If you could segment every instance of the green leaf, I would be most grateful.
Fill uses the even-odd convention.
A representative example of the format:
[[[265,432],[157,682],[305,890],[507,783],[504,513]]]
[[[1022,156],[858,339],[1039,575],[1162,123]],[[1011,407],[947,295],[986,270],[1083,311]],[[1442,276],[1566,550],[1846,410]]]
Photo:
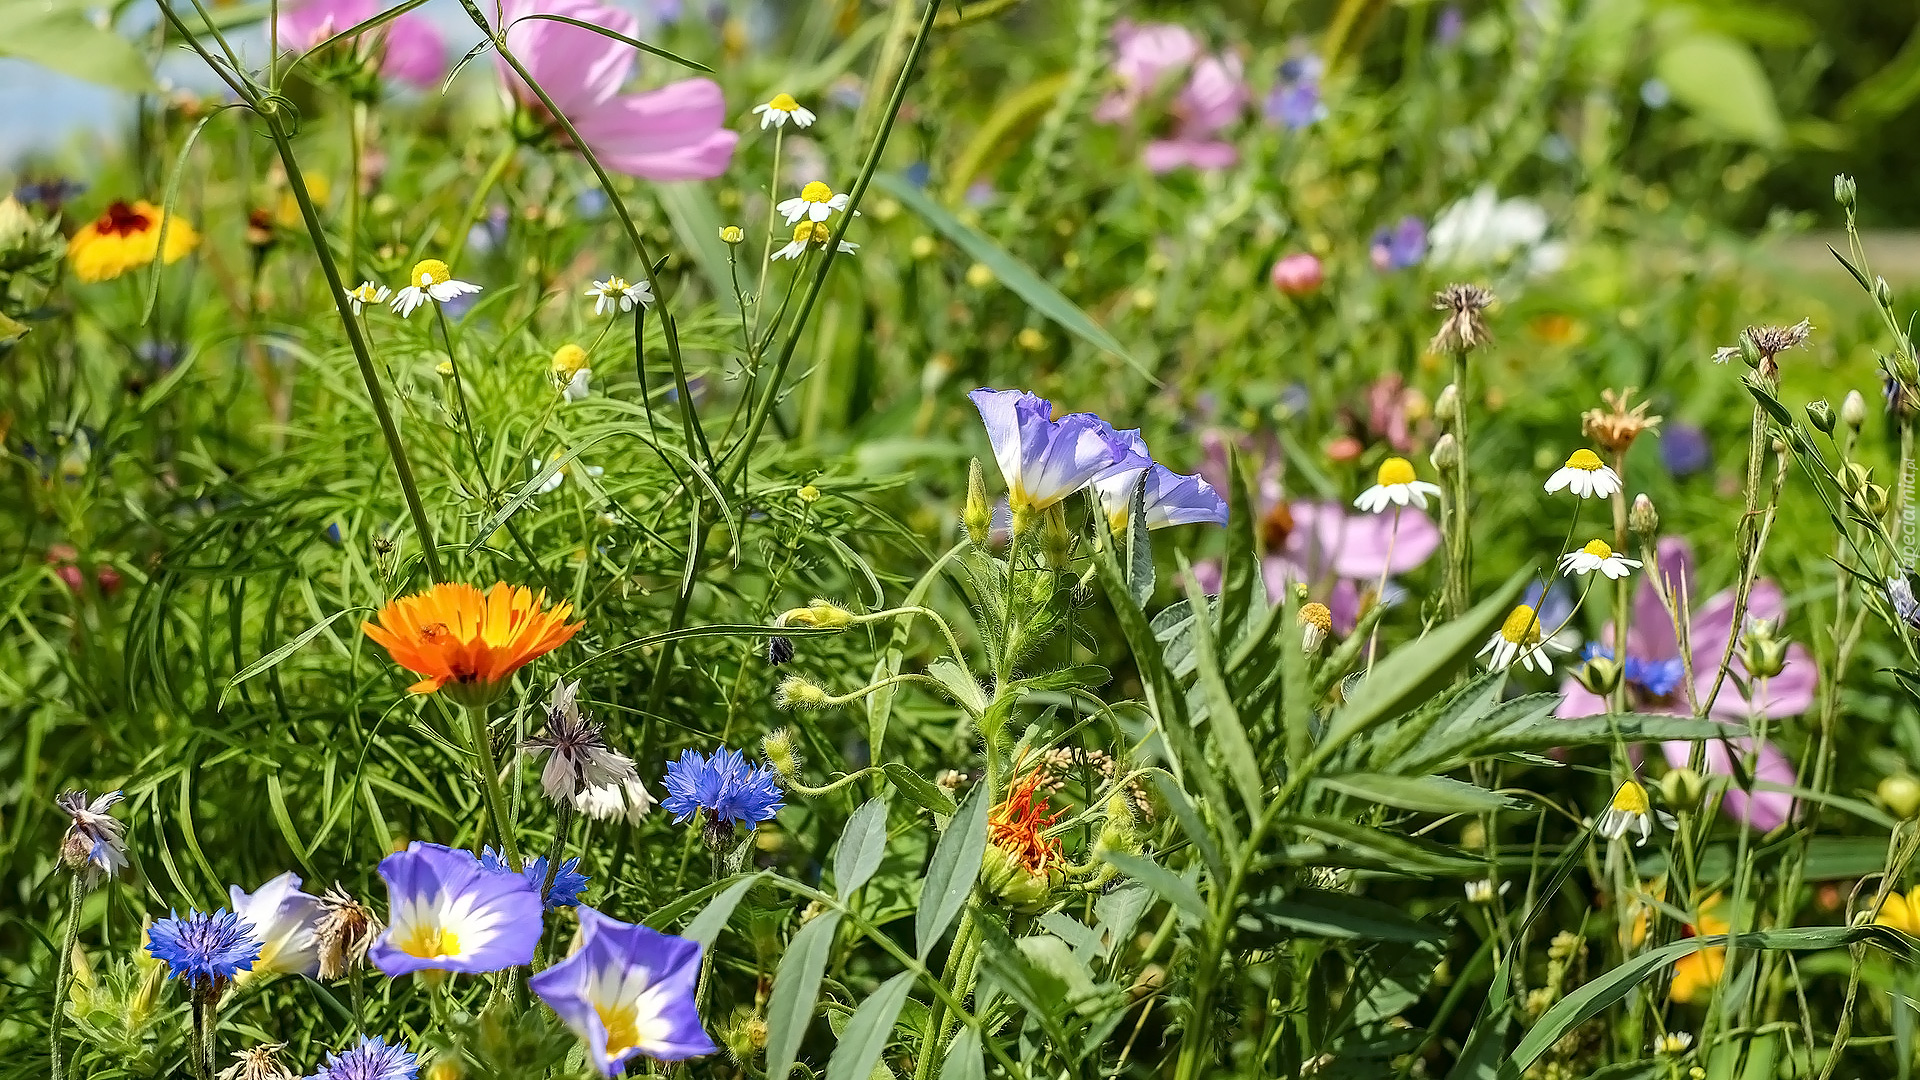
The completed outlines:
[[[896,790],[917,804],[943,817],[952,817],[956,810],[955,803],[945,790],[920,776],[906,765],[896,762],[888,762],[882,766],[883,771]]]
[[[1256,596],[1264,598],[1265,593],[1255,532],[1255,499],[1253,494],[1257,479],[1251,472],[1246,457],[1237,447],[1230,444],[1229,473],[1231,489],[1225,494],[1229,502],[1229,515],[1226,527],[1225,568],[1220,595],[1220,639],[1232,646],[1238,644],[1249,613],[1256,605]]]
[[[915,921],[917,955],[924,960],[970,895],[980,870],[987,841],[988,796],[982,783],[974,787],[953,817],[936,847],[926,873]]]
[[[1100,850],[1098,857],[1112,865],[1121,872],[1145,885],[1178,908],[1202,920],[1208,917],[1207,906],[1193,883],[1181,877],[1158,863],[1143,857],[1113,850]]]
[[[1482,861],[1453,854],[1451,849],[1432,843],[1404,837],[1340,818],[1321,816],[1280,816],[1275,824],[1293,827],[1321,837],[1328,842],[1334,865],[1367,865],[1397,873],[1461,876],[1483,873],[1486,865]]]
[[[145,55],[129,41],[112,30],[99,27],[89,19],[85,4],[17,2],[0,6],[0,55],[18,58],[93,83],[135,93],[150,93],[156,86]]]
[[[276,666],[313,639],[326,631],[329,626],[340,618],[355,612],[370,612],[376,610],[370,607],[357,606],[340,610],[311,627],[265,656],[248,665],[229,679],[223,688],[216,709],[223,706],[229,691],[238,685]]]
[[[906,970],[892,977],[862,1003],[849,1019],[840,1034],[828,1065],[827,1080],[868,1080],[889,1041],[896,1021],[913,985],[916,973]]]
[[[940,1073],[940,1080],[985,1080],[986,1074],[981,1038],[977,1030],[970,1027],[961,1031],[950,1045]]]
[[[1196,614],[1192,624],[1192,637],[1196,662],[1196,673],[1208,710],[1208,730],[1230,777],[1246,805],[1250,819],[1259,817],[1264,807],[1264,788],[1257,758],[1226,684],[1213,634],[1212,615],[1196,576],[1182,554],[1179,563],[1188,594],[1189,602]]]
[[[1679,38],[1663,49],[1655,59],[1655,72],[1672,92],[1674,98],[1706,124],[1729,137],[1769,148],[1783,144],[1785,129],[1770,82],[1752,50],[1741,42],[1716,34],[1698,33]]]
[[[1347,893],[1295,887],[1272,898],[1252,897],[1238,920],[1238,942],[1270,946],[1290,936],[1401,942],[1444,941],[1450,936],[1445,930],[1408,917],[1399,907]]]
[[[842,916],[838,910],[829,910],[818,915],[804,924],[789,943],[776,971],[767,1008],[767,1076],[774,1080],[785,1080],[794,1067],[798,1051],[812,1017],[821,980],[834,943],[835,933]]]
[[[740,901],[765,876],[764,872],[744,876],[726,887],[694,918],[681,935],[700,944],[703,950],[710,949],[729,920]]]
[[[1147,526],[1144,501],[1145,473],[1142,472],[1130,491],[1128,517],[1122,540],[1127,557],[1124,563],[1129,590],[1135,602],[1144,610],[1156,587],[1156,576],[1150,532]]]
[[[1049,283],[983,233],[960,221],[913,183],[892,173],[875,173],[872,184],[897,199],[977,261],[987,266],[998,280],[1043,316],[1090,344],[1123,360],[1156,385],[1160,382],[1108,332]]]
[[[1432,813],[1467,813],[1513,807],[1513,803],[1505,797],[1472,784],[1438,775],[1413,777],[1368,773],[1352,773],[1315,779],[1317,784],[1370,803],[1377,803],[1402,809]]]
[[[693,70],[705,73],[713,73],[710,67],[657,46],[626,36],[600,25],[560,15],[544,13],[535,13],[521,16],[500,29],[503,33],[522,22],[532,19],[549,20],[581,28],[671,61]]]
[[[940,657],[927,666],[927,674],[947,689],[959,703],[977,717],[987,710],[989,699],[973,674],[949,657]]]
[[[886,845],[888,808],[884,798],[874,798],[865,803],[849,817],[834,857],[833,871],[836,894],[844,901],[869,880],[881,864]]]

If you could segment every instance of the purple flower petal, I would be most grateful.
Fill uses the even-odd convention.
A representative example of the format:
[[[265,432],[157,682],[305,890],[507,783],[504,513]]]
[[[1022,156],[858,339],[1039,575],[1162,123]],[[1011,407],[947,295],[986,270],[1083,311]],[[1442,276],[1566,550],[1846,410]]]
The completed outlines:
[[[426,969],[471,973],[491,972],[530,963],[543,929],[541,901],[536,888],[521,875],[493,873],[483,868],[472,852],[416,841],[405,850],[384,858],[378,868],[389,889],[389,925],[368,953],[372,962],[390,977]]]
[[[695,941],[614,920],[588,906],[579,908],[582,942],[573,955],[532,977],[529,985],[583,1041],[596,1066],[608,1077],[620,1074],[630,1059],[641,1054],[663,1061],[677,1061],[714,1052],[717,1048],[702,1025],[694,1000],[702,950]]]

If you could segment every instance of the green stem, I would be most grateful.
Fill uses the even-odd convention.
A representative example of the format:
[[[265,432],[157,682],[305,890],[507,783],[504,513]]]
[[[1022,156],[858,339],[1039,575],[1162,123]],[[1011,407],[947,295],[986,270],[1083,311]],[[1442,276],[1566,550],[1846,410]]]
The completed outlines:
[[[503,793],[499,781],[498,770],[491,748],[486,705],[474,705],[464,709],[469,722],[469,737],[474,755],[483,797],[491,824],[500,842],[509,867],[516,872],[522,870],[518,847],[506,817]]]
[[[1452,521],[1452,535],[1448,537],[1449,564],[1444,595],[1451,618],[1461,618],[1470,605],[1471,541],[1468,522],[1469,474],[1469,445],[1467,420],[1468,380],[1468,353],[1464,350],[1456,350],[1452,354],[1456,409],[1453,431],[1457,445],[1458,457],[1453,476],[1454,491]]]
[[[572,799],[562,797],[557,804],[557,818],[555,835],[546,855],[545,871],[539,894],[544,905],[557,877],[557,873],[563,856],[574,812]],[[546,941],[543,933],[532,967],[536,972],[545,968]]]
[[[478,186],[469,200],[450,240],[449,253],[445,261],[450,265],[457,265],[464,252],[471,230],[483,212],[486,198],[497,184],[510,164],[518,148],[517,142],[510,139],[482,176]]]
[[[50,1080],[63,1080],[64,1075],[61,1042],[66,1010],[69,983],[72,973],[72,956],[77,945],[82,905],[85,893],[84,869],[73,871],[70,886],[69,910],[62,948],[57,958],[56,973],[53,989],[53,1007],[49,1022]]]

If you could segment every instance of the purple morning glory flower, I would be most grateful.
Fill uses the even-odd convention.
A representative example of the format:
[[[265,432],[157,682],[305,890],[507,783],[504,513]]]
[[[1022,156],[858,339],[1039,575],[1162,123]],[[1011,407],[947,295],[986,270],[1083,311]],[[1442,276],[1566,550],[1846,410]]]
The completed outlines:
[[[178,976],[197,992],[219,991],[237,972],[250,969],[260,953],[261,943],[255,939],[253,926],[231,911],[221,909],[211,914],[193,911],[185,918],[170,913],[168,918],[154,923],[149,929],[147,952],[168,965],[172,974]]]
[[[586,887],[590,879],[577,871],[579,857],[562,860],[544,899],[547,909],[578,906],[580,892]],[[541,855],[526,863],[520,874],[530,886],[537,890],[546,882],[547,858]],[[497,873],[513,873],[501,855],[491,846],[483,848],[480,864],[486,870]]]
[[[1301,130],[1326,117],[1327,111],[1321,99],[1320,82],[1325,64],[1317,55],[1303,54],[1282,62],[1279,68],[1278,80],[1265,102],[1265,114],[1268,120],[1290,131]]]
[[[321,1068],[306,1080],[414,1080],[417,1073],[417,1057],[402,1044],[387,1044],[378,1036],[362,1036],[360,1042],[347,1050],[330,1052]]]
[[[1427,230],[1424,222],[1416,216],[1407,215],[1390,228],[1383,227],[1375,232],[1370,243],[1370,257],[1376,269],[1383,272],[1410,268],[1423,261],[1427,252]]]
[[[771,767],[750,765],[738,750],[720,750],[710,757],[689,749],[668,765],[664,785],[669,795],[659,805],[674,815],[675,823],[683,823],[703,809],[715,820],[752,828],[761,822],[772,819],[784,803],[777,775]]]
[[[711,1053],[718,1049],[703,1028],[694,1000],[702,947],[692,940],[613,920],[588,906],[579,909],[582,942],[574,954],[532,977],[529,985],[584,1042],[595,1065],[607,1076],[618,1076],[635,1055],[644,1054],[660,1061],[676,1061]]]
[[[1711,465],[1712,458],[1710,445],[1705,431],[1699,427],[1681,421],[1664,426],[1659,433],[1659,447],[1663,463],[1674,478],[1682,477],[1704,470]]]
[[[1053,506],[1128,459],[1130,447],[1124,436],[1098,417],[1087,413],[1074,413],[1052,420],[1053,403],[1025,391],[979,389],[968,394],[981,414],[996,461],[1009,488],[1009,502],[1016,517]]]
[[[388,886],[390,924],[370,950],[369,957],[386,975],[395,976],[425,969],[472,973],[492,972],[530,963],[543,927],[541,903],[536,888],[521,875],[488,871],[471,852],[418,841],[382,860],[377,869]]]
[[[1143,505],[1148,530],[1203,521],[1224,525],[1228,515],[1227,504],[1210,484],[1200,476],[1178,474],[1151,459],[1144,441],[1136,430],[1120,433],[1129,445],[1129,464],[1095,479],[1094,485],[1114,530],[1122,533],[1128,524],[1132,492],[1144,475]]]

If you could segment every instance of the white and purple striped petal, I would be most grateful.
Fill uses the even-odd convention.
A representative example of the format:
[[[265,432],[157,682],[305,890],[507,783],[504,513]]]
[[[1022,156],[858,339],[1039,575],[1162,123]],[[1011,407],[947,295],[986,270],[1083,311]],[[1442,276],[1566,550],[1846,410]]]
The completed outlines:
[[[519,874],[488,873],[471,852],[418,841],[381,861],[378,870],[389,887],[389,926],[368,953],[372,962],[390,977],[427,969],[469,973],[492,972],[530,963],[543,927],[543,907],[536,887]]]
[[[613,920],[590,907],[579,907],[582,942],[572,955],[532,977],[529,985],[585,1043],[590,1056],[603,1075],[618,1076],[634,1056],[643,1054],[661,1061],[677,1061],[714,1052],[716,1047],[702,1025],[694,999],[702,947],[692,940]]]

